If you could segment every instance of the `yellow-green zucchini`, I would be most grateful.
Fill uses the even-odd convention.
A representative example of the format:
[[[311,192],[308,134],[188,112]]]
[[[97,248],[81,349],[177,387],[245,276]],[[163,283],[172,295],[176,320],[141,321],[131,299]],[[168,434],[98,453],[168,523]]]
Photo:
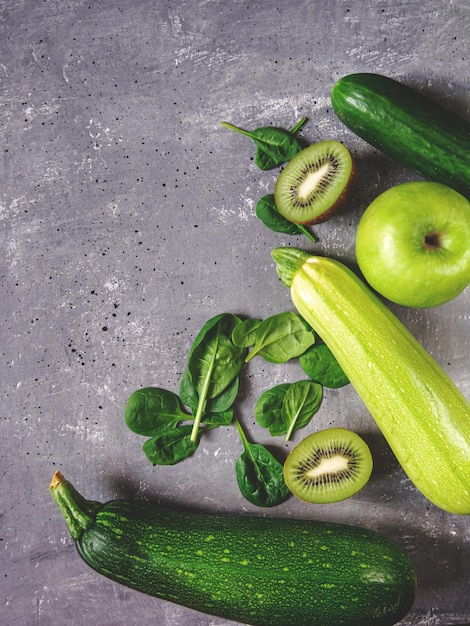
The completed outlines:
[[[294,248],[278,248],[273,251],[279,277],[290,289],[293,302],[298,311],[327,344],[384,435],[402,467],[416,487],[435,505],[453,514],[470,514],[470,404],[447,374],[404,326],[355,274],[340,262],[325,257],[313,256]]]
[[[104,504],[86,500],[57,471],[49,488],[66,521],[79,553],[86,563],[103,575],[131,588],[210,614],[256,626],[393,626],[409,612],[415,598],[416,578],[411,561],[397,544],[379,533],[357,527],[313,521],[250,516],[197,513],[141,505],[117,499]]]

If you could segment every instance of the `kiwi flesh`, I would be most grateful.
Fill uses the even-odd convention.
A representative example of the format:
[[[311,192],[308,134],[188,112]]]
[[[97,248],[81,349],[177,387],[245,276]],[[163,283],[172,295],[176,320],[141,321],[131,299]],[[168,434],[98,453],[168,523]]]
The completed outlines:
[[[369,447],[361,437],[352,431],[342,428],[331,428],[312,433],[295,446],[289,454],[284,464],[284,476],[286,484],[292,494],[305,502],[323,504],[341,501],[357,493],[368,481],[372,472],[373,462]]]
[[[335,140],[327,140],[313,144],[296,154],[281,172],[276,182],[274,194],[276,206],[280,214],[292,222],[307,225],[316,224],[326,221],[336,213],[345,207],[348,200],[356,178],[356,170],[354,161],[350,151],[344,144]]]

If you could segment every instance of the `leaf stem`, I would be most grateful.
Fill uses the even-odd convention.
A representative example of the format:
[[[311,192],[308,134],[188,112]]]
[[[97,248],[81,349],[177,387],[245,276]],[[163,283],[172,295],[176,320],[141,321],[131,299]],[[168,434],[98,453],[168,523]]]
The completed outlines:
[[[262,346],[256,347],[256,346],[251,349],[245,358],[245,363],[249,363],[253,357],[254,358],[257,355],[262,348]]]
[[[302,117],[297,123],[290,131],[291,134],[295,134],[305,123],[307,121],[307,117]]]
[[[202,418],[203,413],[209,388],[211,380],[211,376],[214,368],[214,362],[212,361],[211,365],[207,374],[205,378],[203,388],[198,400],[198,404],[190,437],[190,441],[193,443],[196,442],[198,432]]]
[[[298,224],[298,228],[312,243],[316,243],[317,241],[316,237],[303,225],[302,224]]]
[[[294,419],[292,419],[286,433],[285,437],[285,441],[288,442],[290,439],[296,423],[298,415],[298,411]]]
[[[253,133],[249,131],[243,129],[227,122],[223,121],[219,123],[224,127],[252,138],[253,138]]]
[[[238,418],[235,418],[234,421],[236,427],[242,442],[244,449],[249,455],[254,461],[254,459],[253,455],[251,451],[250,443],[247,438],[243,428]]]

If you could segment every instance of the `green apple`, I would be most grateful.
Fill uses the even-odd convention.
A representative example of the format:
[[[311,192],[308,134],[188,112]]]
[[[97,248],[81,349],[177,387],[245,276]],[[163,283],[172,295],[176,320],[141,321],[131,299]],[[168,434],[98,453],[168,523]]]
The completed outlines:
[[[367,282],[380,294],[390,301],[398,304],[415,308],[433,307],[450,301],[462,292],[470,283],[470,201],[456,191],[440,183],[420,181],[400,184],[387,190],[372,201],[360,219],[356,235],[356,257],[359,268]]]

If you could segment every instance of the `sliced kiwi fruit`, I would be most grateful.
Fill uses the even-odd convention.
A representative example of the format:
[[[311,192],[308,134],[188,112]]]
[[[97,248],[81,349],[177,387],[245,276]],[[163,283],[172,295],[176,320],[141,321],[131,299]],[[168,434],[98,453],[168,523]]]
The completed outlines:
[[[299,224],[316,224],[327,220],[344,207],[348,199],[356,177],[356,170],[353,158],[348,148],[340,142],[335,140],[328,140],[313,144],[296,154],[281,172],[276,183],[274,193],[276,206],[280,214],[292,222]]]
[[[373,463],[370,449],[364,440],[354,432],[343,428],[330,428],[313,433],[301,441],[289,454],[284,465],[284,476],[286,484],[292,494],[305,502],[323,504],[341,501],[357,493],[368,481],[372,471]]]

